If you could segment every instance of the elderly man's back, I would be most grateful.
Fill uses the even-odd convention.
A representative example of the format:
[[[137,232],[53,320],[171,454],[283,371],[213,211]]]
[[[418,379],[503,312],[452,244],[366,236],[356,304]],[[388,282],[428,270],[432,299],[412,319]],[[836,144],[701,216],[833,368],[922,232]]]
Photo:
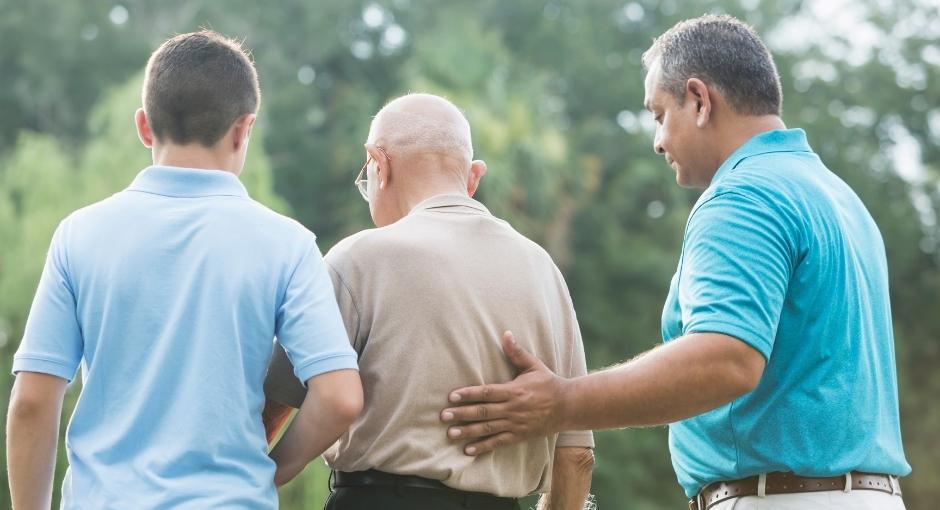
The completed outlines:
[[[374,115],[365,145],[366,159],[355,182],[378,229],[361,232],[341,242],[325,257],[350,339],[358,354],[365,395],[365,413],[325,455],[334,471],[327,510],[386,509],[482,510],[519,509],[518,498],[537,490],[549,494],[541,501],[558,510],[581,509],[587,496],[593,459],[591,432],[565,433],[524,443],[494,454],[471,457],[464,455],[462,438],[448,439],[446,427],[437,419],[450,391],[464,384],[499,383],[515,376],[495,336],[511,329],[525,346],[564,377],[585,373],[584,355],[575,315],[563,278],[547,253],[471,199],[487,170],[484,160],[474,160],[469,122],[453,103],[434,95],[418,93],[395,98]],[[285,417],[283,404],[298,406],[303,396],[282,350],[278,349],[266,382],[266,427],[270,437]]]
[[[585,361],[576,317],[563,277],[546,251],[488,212],[482,204],[465,196],[439,195],[421,202],[409,215],[387,227],[360,232],[340,242],[326,256],[352,344],[360,356],[360,368],[365,394],[365,411],[349,431],[325,456],[332,467],[339,472],[377,471],[428,478],[460,490],[515,498],[547,488],[551,475],[551,459],[555,446],[593,447],[591,432],[568,432],[519,444],[484,456],[472,457],[463,454],[461,442],[448,439],[437,417],[445,395],[458,386],[505,381],[516,375],[500,349],[498,332],[510,329],[520,344],[530,349],[550,367],[567,377],[585,374]],[[270,391],[269,395],[286,395],[287,391]]]

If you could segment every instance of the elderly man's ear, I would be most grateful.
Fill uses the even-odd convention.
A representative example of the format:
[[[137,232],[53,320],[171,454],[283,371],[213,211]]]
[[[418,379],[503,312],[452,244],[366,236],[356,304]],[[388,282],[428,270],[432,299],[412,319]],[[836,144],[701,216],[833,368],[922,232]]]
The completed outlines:
[[[473,197],[478,187],[480,181],[487,171],[486,163],[482,160],[474,160],[471,164],[467,184],[468,197]]]
[[[375,163],[375,175],[380,189],[384,189],[390,177],[390,161],[387,153],[376,145],[371,143],[367,143],[363,145]]]

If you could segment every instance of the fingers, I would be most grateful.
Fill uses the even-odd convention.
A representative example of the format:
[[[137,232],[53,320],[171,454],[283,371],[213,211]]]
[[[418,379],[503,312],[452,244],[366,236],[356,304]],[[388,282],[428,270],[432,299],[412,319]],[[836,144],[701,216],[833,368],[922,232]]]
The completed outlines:
[[[446,422],[478,422],[495,420],[504,418],[508,415],[505,406],[498,404],[477,404],[459,407],[449,408],[442,411],[440,417],[441,421]]]
[[[494,420],[449,427],[447,432],[450,439],[474,439],[483,438],[505,432],[512,432],[514,424],[510,420],[504,419]]]
[[[503,432],[485,439],[481,441],[472,443],[468,445],[464,448],[464,454],[472,456],[477,456],[497,449],[503,447],[520,442],[522,438],[510,432]]]
[[[448,396],[451,403],[461,403],[459,404],[478,402],[503,402],[510,399],[510,393],[507,384],[492,384],[479,386],[462,388],[454,391]]]
[[[542,367],[543,365],[540,360],[524,349],[518,346],[511,331],[505,331],[502,338],[502,347],[505,354],[513,364],[520,372],[524,372]]]

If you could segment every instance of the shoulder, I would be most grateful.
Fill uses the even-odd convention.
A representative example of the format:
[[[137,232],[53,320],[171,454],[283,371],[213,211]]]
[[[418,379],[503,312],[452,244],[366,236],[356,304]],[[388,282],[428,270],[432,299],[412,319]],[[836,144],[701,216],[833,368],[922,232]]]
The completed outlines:
[[[363,252],[373,252],[379,249],[388,237],[380,234],[381,229],[368,229],[353,234],[337,242],[326,254],[325,258],[332,263],[341,261]]]
[[[696,203],[690,216],[690,224],[695,221],[707,221],[728,222],[745,219],[750,215],[765,215],[777,217],[784,221],[791,227],[796,228],[801,221],[802,211],[811,199],[815,185],[811,173],[818,170],[811,167],[802,153],[782,153],[757,156],[747,159],[707,189]],[[818,164],[819,170],[825,171],[825,167]],[[715,214],[705,214],[711,210]],[[818,163],[818,158],[812,157]]]

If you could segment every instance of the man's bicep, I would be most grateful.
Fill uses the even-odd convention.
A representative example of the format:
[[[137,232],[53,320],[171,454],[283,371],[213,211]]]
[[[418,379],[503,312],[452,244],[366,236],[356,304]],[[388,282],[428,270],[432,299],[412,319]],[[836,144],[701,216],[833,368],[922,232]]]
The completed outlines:
[[[679,284],[679,297],[682,313],[684,333],[703,332],[721,333],[743,341],[767,357],[772,347],[792,271],[794,241],[779,212],[750,198],[732,192],[709,200],[693,213],[685,240]]]

